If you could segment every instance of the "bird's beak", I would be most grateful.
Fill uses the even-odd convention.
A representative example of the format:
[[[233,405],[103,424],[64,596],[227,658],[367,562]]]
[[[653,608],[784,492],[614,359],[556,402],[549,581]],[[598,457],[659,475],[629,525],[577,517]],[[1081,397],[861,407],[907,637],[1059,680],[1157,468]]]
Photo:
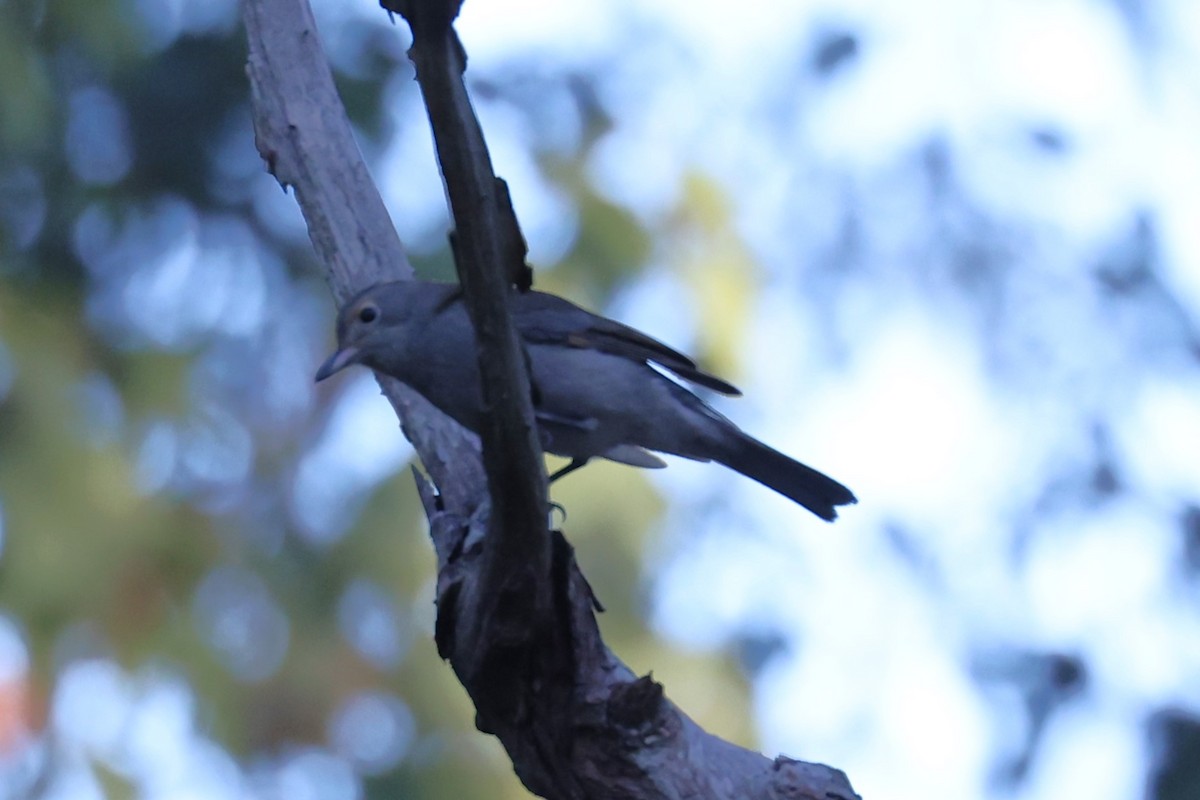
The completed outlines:
[[[348,366],[357,362],[361,354],[358,347],[348,346],[339,349],[330,356],[321,366],[315,375],[315,381],[320,382]]]

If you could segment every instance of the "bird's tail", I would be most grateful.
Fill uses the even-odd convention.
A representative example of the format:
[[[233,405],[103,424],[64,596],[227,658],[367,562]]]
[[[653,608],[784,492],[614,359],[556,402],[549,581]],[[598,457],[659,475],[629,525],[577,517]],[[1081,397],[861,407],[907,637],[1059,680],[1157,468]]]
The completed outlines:
[[[723,464],[793,500],[821,518],[831,522],[837,517],[836,506],[857,503],[856,497],[848,488],[822,473],[762,443],[739,431],[738,437],[726,446],[719,460]]]

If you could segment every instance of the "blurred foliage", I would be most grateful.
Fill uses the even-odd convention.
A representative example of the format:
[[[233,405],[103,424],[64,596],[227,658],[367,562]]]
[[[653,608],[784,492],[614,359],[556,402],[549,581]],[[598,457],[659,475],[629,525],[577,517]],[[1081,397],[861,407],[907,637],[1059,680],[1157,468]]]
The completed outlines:
[[[192,763],[208,751],[183,749],[138,766],[139,748],[166,747],[170,737],[138,738],[135,709],[178,679],[194,697],[189,748],[210,741],[239,765],[205,796],[240,796],[239,785],[295,797],[301,778],[323,786],[346,772],[314,767],[313,747],[351,766],[367,797],[525,797],[495,741],[473,731],[471,706],[431,643],[433,560],[408,472],[360,483],[331,499],[343,528],[316,537],[297,506],[302,460],[316,452],[350,393],[344,384],[314,392],[309,376],[329,338],[331,307],[289,197],[282,198],[253,155],[242,38],[230,5],[207,16],[186,4],[172,11],[152,4],[62,1],[0,4],[0,562],[0,612],[19,630],[29,661],[0,649],[0,674],[22,674],[15,735],[0,739],[6,798],[25,791],[129,798],[161,780],[198,780],[158,775],[164,763]],[[734,662],[673,652],[645,630],[641,565],[647,530],[662,513],[661,502],[634,470],[598,467],[563,484],[561,497],[583,566],[609,610],[601,620],[611,645],[638,669],[653,672],[692,714],[727,737],[752,744],[743,680]],[[585,148],[544,158],[546,173],[577,206],[579,233],[551,280],[579,286],[598,304],[644,265],[656,245],[633,214],[596,194],[582,174]],[[400,32],[361,22],[342,29],[356,56],[339,64],[339,87],[369,147],[383,148],[391,134],[382,89],[393,72],[410,79]],[[411,714],[412,734],[394,732],[395,752],[374,762],[331,733],[339,707],[353,697],[392,697]],[[698,184],[694,202],[674,224],[720,232],[725,250],[736,250],[715,186]],[[743,279],[715,267],[729,252],[693,253],[696,296],[743,292]],[[445,248],[414,259],[427,274],[446,277],[451,263]],[[367,716],[357,740],[387,740],[387,720]],[[703,344],[725,365],[733,363],[720,335]],[[97,714],[129,719],[107,739]],[[738,315],[720,321],[722,332],[739,326]]]
[[[1196,716],[1177,709],[1166,709],[1158,714],[1151,724],[1151,734],[1159,754],[1155,771],[1151,778],[1148,793],[1160,800],[1184,800],[1195,797],[1200,781],[1200,732],[1200,720]]]
[[[753,580],[774,584],[770,609],[737,596],[752,624],[725,637],[730,654],[674,650],[646,625],[653,571],[664,566],[666,504],[639,470],[597,464],[553,487],[581,565],[608,611],[600,621],[609,644],[639,673],[652,672],[690,715],[723,737],[754,746],[747,682],[771,674],[790,694],[760,715],[809,714],[829,694],[822,730],[856,752],[911,732],[924,684],[968,714],[995,727],[983,782],[1005,796],[1058,769],[1041,751],[1113,754],[1131,720],[1146,720],[1145,747],[1146,794],[1167,800],[1200,797],[1194,705],[1167,703],[1140,684],[1114,691],[1114,665],[1096,664],[1077,631],[1026,631],[1049,606],[1078,604],[1094,563],[1135,532],[1138,557],[1179,533],[1177,580],[1193,588],[1200,558],[1200,513],[1189,496],[1172,535],[1113,510],[1119,499],[1171,512],[1179,487],[1129,490],[1138,468],[1116,425],[1132,406],[1102,399],[1195,368],[1196,332],[1165,246],[1172,208],[1139,195],[1172,188],[1174,176],[1124,164],[1150,137],[1111,151],[1116,134],[1023,105],[980,107],[925,131],[917,120],[933,106],[926,19],[832,17],[795,30],[791,60],[775,61],[722,28],[706,51],[689,53],[642,7],[605,57],[500,59],[473,51],[469,80],[531,241],[554,255],[536,266],[536,284],[594,308],[637,304],[645,283],[670,301],[653,308],[654,331],[734,381],[768,371],[802,374],[756,402],[782,409],[842,402],[848,409],[812,409],[844,450],[871,454],[859,475],[885,474],[852,542],[845,526],[821,542],[821,565],[800,542],[737,521],[772,509],[701,508],[681,527],[755,529],[723,553],[758,554]],[[270,179],[254,149],[236,2],[8,0],[0,17],[0,797],[526,797],[496,741],[475,731],[471,705],[432,645],[434,564],[397,424],[365,374],[314,387],[311,374],[330,346],[332,307],[293,200]],[[422,276],[451,279],[442,192],[406,51],[406,32],[371,4],[323,3],[317,18],[348,111]],[[952,518],[954,543],[938,546],[929,509],[995,487],[972,483],[982,454],[931,443],[915,417],[940,413],[966,443],[1056,431],[1061,438],[1010,468],[1024,476],[997,519]],[[1093,62],[1066,57],[1086,27],[1051,3],[1024,45],[1020,58],[974,69],[1009,93],[1021,68],[1041,79],[1045,51],[1079,69],[1045,84],[1087,83]],[[721,113],[696,123],[688,153],[751,141],[726,163],[762,184],[737,197],[663,139],[659,115],[689,115],[693,91]],[[837,351],[855,337],[872,340],[825,396],[806,394],[817,337]],[[858,638],[912,641],[887,694],[875,694],[885,666],[868,658],[837,660]],[[1169,4],[1114,4],[1142,54],[1176,40],[1153,23]],[[682,604],[740,579],[728,556],[700,555]],[[800,664],[818,679],[790,686],[778,665],[824,649],[791,634],[782,618],[815,635],[815,619],[837,629],[829,651]],[[769,74],[765,101],[740,82],[699,86],[700,67],[731,62]],[[1195,630],[1137,607],[1121,623],[1160,636]],[[1069,731],[1101,718],[1106,726],[1085,751],[1063,746]],[[1162,381],[1155,409],[1183,409],[1186,385]],[[1111,211],[1114,187],[1136,194],[1132,216]],[[1139,62],[1149,96],[1167,57]],[[632,173],[631,189],[614,191],[605,170]],[[887,748],[874,759],[888,770],[910,754]],[[854,709],[879,704],[884,734]],[[1149,103],[1172,110],[1184,82]],[[1070,233],[1070,225],[1105,227],[1103,240]],[[660,63],[673,64],[674,84],[648,78]],[[1124,432],[1171,437],[1144,420]],[[1005,624],[992,615],[998,606],[1025,606]],[[1195,593],[1178,592],[1181,619],[1195,607]],[[1038,546],[1047,576],[1025,570]],[[913,464],[932,448],[933,478]],[[909,80],[914,97],[887,97]]]

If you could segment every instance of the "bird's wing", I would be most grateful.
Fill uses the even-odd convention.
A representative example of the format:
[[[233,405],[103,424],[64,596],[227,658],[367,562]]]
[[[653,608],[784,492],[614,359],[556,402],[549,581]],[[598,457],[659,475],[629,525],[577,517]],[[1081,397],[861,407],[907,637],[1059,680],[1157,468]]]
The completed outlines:
[[[633,445],[622,444],[615,446],[602,454],[601,457],[613,461],[637,467],[652,469],[666,468],[666,462],[652,453],[640,447]]]
[[[600,422],[594,417],[585,417],[567,416],[553,413],[539,406],[535,400],[534,409],[535,418],[544,425],[548,424],[561,426],[587,433],[595,431]]]
[[[533,344],[556,344],[599,351],[635,360],[654,362],[686,380],[720,393],[735,396],[742,394],[736,387],[721,379],[700,370],[692,359],[661,342],[619,322],[593,314],[560,297],[534,291],[513,295],[514,320],[523,340]]]

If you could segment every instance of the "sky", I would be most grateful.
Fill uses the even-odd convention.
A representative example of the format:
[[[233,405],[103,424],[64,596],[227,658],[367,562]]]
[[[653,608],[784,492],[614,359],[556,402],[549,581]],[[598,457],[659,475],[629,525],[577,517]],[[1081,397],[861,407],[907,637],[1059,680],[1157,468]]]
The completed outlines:
[[[615,125],[596,146],[588,171],[602,192],[653,226],[676,205],[692,171],[712,176],[729,196],[737,230],[759,269],[749,333],[740,344],[744,398],[718,406],[757,436],[847,482],[862,500],[829,529],[750,481],[734,481],[713,466],[676,463],[653,480],[673,501],[665,526],[669,545],[646,565],[656,628],[676,643],[703,650],[732,646],[756,630],[785,642],[755,676],[755,710],[765,750],[837,764],[865,796],[912,798],[1050,797],[1063,791],[1100,800],[1141,797],[1152,758],[1146,733],[1150,713],[1169,704],[1200,710],[1200,615],[1180,568],[1179,508],[1200,493],[1200,376],[1186,340],[1200,314],[1200,195],[1199,10],[1188,2],[867,2],[852,2],[694,3],[466,4],[459,26],[473,69],[485,75],[536,52],[550,69],[601,70],[598,92]],[[535,263],[551,263],[571,239],[575,221],[534,165],[525,142],[567,147],[582,134],[569,115],[535,134],[512,109],[479,104],[498,172],[509,180]],[[683,347],[701,337],[696,313],[679,307],[689,259],[667,251],[607,311]],[[437,211],[411,212],[438,186],[422,130],[409,128],[396,146],[383,186],[408,242],[436,241],[445,222]],[[1004,653],[1065,653],[1087,665],[1086,688],[1049,721],[1036,719]],[[1152,223],[1160,296],[1122,309],[1096,291],[1094,269]],[[853,35],[855,55],[826,79],[803,69],[816,41]],[[849,216],[857,234],[853,271],[832,278],[814,266],[836,251]],[[1099,499],[1077,485],[1101,459],[1117,470],[1124,491]],[[950,163],[947,197],[925,177],[930,157]],[[1025,782],[1004,781],[1005,769],[1024,760]]]
[[[1141,796],[1151,760],[1146,724],[1152,710],[1172,705],[1200,711],[1200,626],[1195,587],[1183,578],[1179,509],[1200,494],[1200,374],[1186,334],[1200,317],[1200,101],[1200,9],[1190,2],[868,2],[833,3],[675,3],[563,3],[548,13],[499,3],[466,7],[460,27],[474,66],[484,71],[535,49],[555,64],[605,65],[604,94],[622,111],[592,165],[603,190],[652,222],[676,201],[685,171],[699,169],[721,181],[761,271],[751,332],[742,345],[744,398],[719,407],[761,438],[833,474],[856,490],[862,502],[827,529],[749,480],[733,482],[712,466],[675,463],[653,479],[675,501],[666,523],[673,547],[645,568],[655,579],[655,625],[671,639],[702,650],[736,644],[747,630],[772,632],[787,643],[757,674],[754,705],[766,749],[839,765],[863,795],[894,798],[1051,797],[1128,798]],[[997,778],[1020,754],[1036,722],[1013,684],[986,678],[1007,651],[1066,653],[1087,665],[1086,688],[1043,726],[1024,784]],[[1122,309],[1097,293],[1092,270],[1150,220],[1156,239],[1155,277],[1172,301]],[[679,293],[679,267],[668,254],[609,311],[669,341],[685,342],[696,321],[665,313]],[[797,277],[836,245],[844,197],[852,198],[860,239],[856,274],[832,283],[831,302],[796,297],[815,282]],[[962,205],[1003,233],[981,260],[982,297],[957,291],[949,245],[971,235]],[[827,81],[804,80],[802,46],[831,31],[854,33],[858,56]],[[934,203],[913,157],[933,139],[951,163],[956,197]],[[1123,490],[1109,498],[1083,499],[1068,487],[1102,457],[1117,471]],[[531,246],[537,253],[544,190],[514,182],[514,197],[534,207]]]

